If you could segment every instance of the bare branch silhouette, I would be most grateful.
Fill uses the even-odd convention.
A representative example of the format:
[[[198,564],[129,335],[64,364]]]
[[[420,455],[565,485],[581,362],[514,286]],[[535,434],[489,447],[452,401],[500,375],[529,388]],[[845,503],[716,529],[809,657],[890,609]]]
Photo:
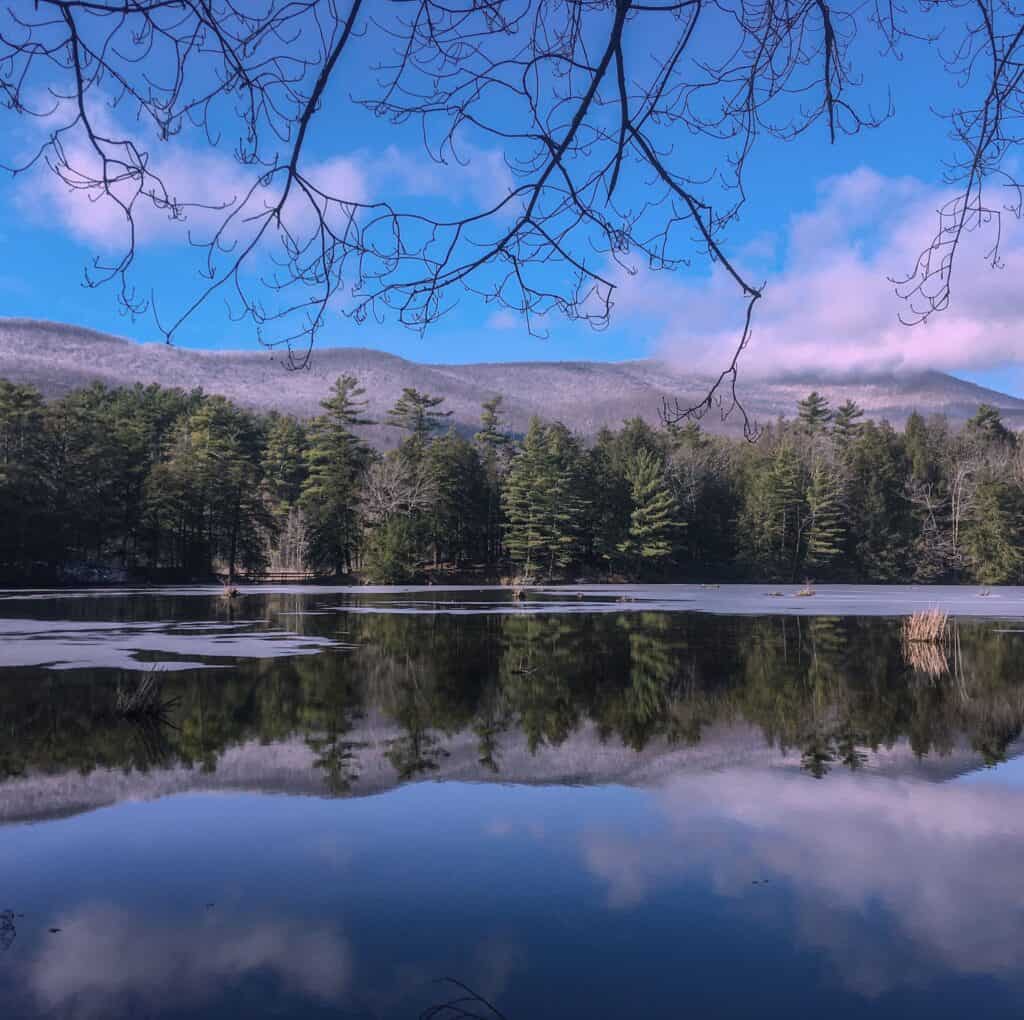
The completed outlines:
[[[852,59],[858,33],[891,58],[923,30],[899,5],[795,0],[261,0],[41,0],[0,13],[0,104],[36,137],[35,147],[9,167],[17,175],[46,167],[65,190],[114,215],[121,242],[95,256],[85,274],[87,286],[113,285],[126,314],[150,313],[168,341],[208,302],[223,300],[233,318],[251,322],[262,344],[285,347],[291,366],[302,366],[330,316],[396,321],[421,332],[466,296],[520,315],[532,333],[543,336],[555,317],[606,327],[623,281],[642,270],[676,273],[691,267],[722,270],[733,286],[744,324],[729,364],[697,405],[665,404],[667,421],[742,408],[736,386],[742,354],[754,338],[753,312],[762,293],[729,247],[726,232],[744,206],[748,159],[760,139],[790,140],[820,126],[831,143],[882,123],[893,111],[857,101],[862,82]],[[948,167],[949,180],[963,190],[940,210],[937,234],[898,288],[908,299],[908,322],[948,306],[955,257],[964,233],[990,225],[997,230],[989,261],[999,265],[999,217],[1021,210],[1021,190],[1009,179],[1009,202],[990,201],[986,185],[1009,170],[1008,156],[1019,140],[1024,16],[1007,0],[921,0],[925,15],[936,18],[944,70],[965,83],[987,82],[984,99],[947,115],[961,153]],[[344,129],[354,113],[418,130],[429,160],[452,174],[450,193],[430,204],[371,173],[361,188],[312,143],[330,133],[334,152],[351,156],[359,147]],[[183,229],[200,265],[196,284],[145,294],[135,284],[139,247],[155,220]],[[483,153],[497,158],[488,192],[473,195],[458,185],[458,171]],[[231,173],[174,164],[198,151],[227,155]]]

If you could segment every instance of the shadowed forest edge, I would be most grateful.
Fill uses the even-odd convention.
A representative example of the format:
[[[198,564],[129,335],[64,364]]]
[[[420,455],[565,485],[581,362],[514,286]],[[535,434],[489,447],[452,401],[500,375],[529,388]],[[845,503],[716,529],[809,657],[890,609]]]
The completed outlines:
[[[534,419],[525,435],[513,436],[503,427],[500,396],[483,404],[479,431],[468,437],[450,427],[442,398],[406,388],[385,421],[405,435],[397,449],[380,455],[362,439],[364,392],[355,377],[341,376],[313,420],[245,411],[222,397],[149,386],[109,389],[97,384],[47,404],[33,388],[0,380],[0,579],[8,583],[170,580],[280,576],[380,582],[585,579],[600,580],[762,579],[879,582],[961,580],[987,584],[1020,582],[1024,576],[1024,446],[987,405],[957,432],[941,417],[911,416],[903,433],[871,420],[851,401],[834,410],[817,392],[800,402],[795,419],[771,423],[755,444],[705,434],[696,423],[658,430],[635,418],[587,443],[562,424]]]

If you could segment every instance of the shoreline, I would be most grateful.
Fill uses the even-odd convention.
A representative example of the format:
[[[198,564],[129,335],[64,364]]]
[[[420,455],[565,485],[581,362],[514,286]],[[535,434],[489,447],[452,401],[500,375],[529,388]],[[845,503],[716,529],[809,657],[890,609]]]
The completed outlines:
[[[1024,586],[930,585],[863,585],[839,584],[814,586],[810,595],[803,586],[741,583],[702,584],[574,584],[521,586],[517,589],[497,584],[379,585],[279,584],[241,583],[237,585],[239,602],[249,597],[278,596],[348,597],[342,605],[320,607],[319,611],[480,615],[497,613],[662,612],[704,612],[719,615],[880,616],[899,617],[929,609],[942,609],[954,617],[976,617],[1024,621]],[[150,585],[126,585],[117,586],[0,588],[0,601],[27,601],[136,596],[222,598],[222,586],[212,584]],[[395,605],[379,596],[411,596]],[[459,598],[478,592],[483,599]]]

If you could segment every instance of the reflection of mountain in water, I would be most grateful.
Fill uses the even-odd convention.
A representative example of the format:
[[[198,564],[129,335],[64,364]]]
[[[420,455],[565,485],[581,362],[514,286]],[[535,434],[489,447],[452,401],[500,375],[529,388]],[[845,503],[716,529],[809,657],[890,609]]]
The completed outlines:
[[[586,724],[557,747],[544,746],[529,752],[521,733],[503,735],[499,741],[500,773],[480,763],[476,735],[465,731],[442,741],[446,754],[424,779],[470,782],[498,782],[508,784],[635,785],[655,788],[681,774],[719,771],[736,767],[797,771],[802,762],[799,752],[783,752],[765,743],[760,730],[745,724],[715,725],[706,732],[698,745],[679,747],[659,738],[638,752],[601,740],[593,724]],[[102,769],[88,773],[34,774],[0,784],[0,825],[68,816],[129,800],[149,800],[180,793],[233,792],[303,796],[331,796],[333,791],[316,753],[305,740],[295,739],[267,744],[251,741],[225,749],[212,773],[179,765],[142,772]],[[894,778],[913,777],[933,781],[945,781],[980,767],[978,752],[963,744],[940,757],[919,758],[905,740],[869,755],[866,768]],[[380,794],[400,785],[399,774],[387,757],[389,746],[402,735],[398,728],[384,724],[357,727],[349,736],[362,745],[355,753],[350,796]],[[1008,749],[1008,758],[1024,753],[1024,744],[1017,742]]]
[[[6,671],[0,723],[10,738],[0,750],[0,820],[8,822],[78,812],[129,798],[150,798],[187,790],[245,790],[322,795],[366,795],[421,778],[500,782],[659,785],[675,774],[737,767],[799,769],[818,777],[863,769],[943,779],[1017,753],[1024,712],[1024,692],[1013,667],[1020,637],[983,622],[960,622],[956,655],[948,675],[919,674],[904,659],[893,621],[858,619],[732,618],[637,612],[540,616],[316,615],[290,620],[310,637],[337,637],[341,618],[349,647],[312,655],[238,662],[233,669],[176,671],[163,677],[167,696],[176,700],[170,727],[135,725],[113,715],[114,691],[126,678],[116,669],[54,673],[30,668]],[[265,608],[269,626],[294,605],[270,599]]]

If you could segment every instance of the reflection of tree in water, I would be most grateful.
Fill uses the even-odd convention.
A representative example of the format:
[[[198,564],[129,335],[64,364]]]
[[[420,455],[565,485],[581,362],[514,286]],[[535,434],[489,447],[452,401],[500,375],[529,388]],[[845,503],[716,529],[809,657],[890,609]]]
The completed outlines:
[[[450,753],[441,746],[440,738],[425,729],[417,727],[408,731],[402,736],[388,740],[385,756],[395,769],[399,780],[404,781],[427,772],[436,771],[439,767],[439,760]]]
[[[500,770],[499,745],[500,737],[515,724],[515,716],[503,691],[494,685],[490,685],[482,700],[481,706],[473,722],[473,730],[478,740],[478,763],[496,775]]]
[[[121,674],[110,669],[61,673],[39,669],[4,670],[5,697],[0,706],[0,775],[9,778],[27,770],[62,772],[100,767],[142,770],[177,763],[213,771],[225,749],[248,741],[270,742],[300,737],[311,749],[329,790],[343,795],[358,782],[359,746],[353,731],[365,716],[381,717],[400,732],[381,749],[402,780],[437,771],[453,734],[475,734],[479,766],[499,773],[503,740],[523,739],[530,750],[561,744],[586,724],[601,738],[639,751],[653,741],[697,743],[710,725],[742,722],[758,727],[771,745],[797,752],[811,775],[862,767],[869,754],[905,738],[917,755],[946,753],[966,742],[987,762],[1002,761],[1024,722],[1024,686],[1017,677],[1021,635],[1002,634],[989,622],[956,623],[946,674],[925,675],[903,660],[898,624],[887,620],[779,617],[735,618],[643,612],[461,616],[334,614],[304,617],[302,627],[310,634],[336,637],[341,627],[350,646],[317,655],[237,662],[231,669],[166,672],[166,695],[177,700],[169,727],[141,727],[113,717],[111,706]]]
[[[306,743],[315,755],[313,763],[314,767],[323,771],[326,783],[330,792],[338,796],[348,794],[359,777],[357,751],[365,745],[359,742],[344,739],[344,735],[333,732],[322,736],[306,736]]]
[[[581,688],[589,668],[596,673],[603,664],[602,650],[598,642],[587,640],[592,631],[589,618],[540,614],[507,616],[502,636],[502,656],[499,668],[499,683],[525,737],[528,749],[533,753],[544,744],[558,746],[573,732],[580,718],[580,700],[575,692]]]

